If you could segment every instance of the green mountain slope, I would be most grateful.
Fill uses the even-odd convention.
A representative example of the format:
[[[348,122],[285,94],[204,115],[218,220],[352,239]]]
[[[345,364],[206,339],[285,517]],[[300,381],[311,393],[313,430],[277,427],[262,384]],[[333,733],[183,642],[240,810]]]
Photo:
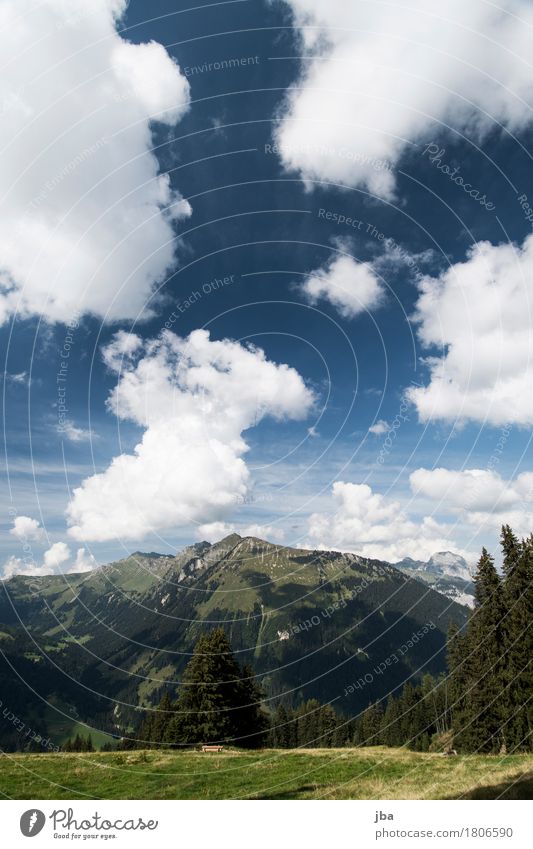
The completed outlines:
[[[241,662],[251,663],[269,699],[282,695],[294,704],[311,697],[335,704],[336,709],[350,716],[399,686],[411,675],[443,671],[446,634],[451,621],[463,625],[469,611],[387,564],[337,552],[310,551],[287,548],[256,539],[232,535],[213,545],[204,542],[187,548],[174,557],[139,553],[87,574],[36,578],[16,577],[3,583],[0,598],[0,648],[5,656],[0,668],[2,692],[14,691],[19,711],[25,692],[30,713],[50,727],[50,712],[115,733],[128,732],[138,721],[138,707],[157,702],[165,689],[176,691],[184,667],[201,632],[222,623]]]

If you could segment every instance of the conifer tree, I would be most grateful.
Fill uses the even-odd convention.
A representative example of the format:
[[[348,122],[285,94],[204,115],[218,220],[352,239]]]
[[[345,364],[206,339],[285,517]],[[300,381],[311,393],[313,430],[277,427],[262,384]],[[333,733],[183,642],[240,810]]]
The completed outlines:
[[[270,745],[274,748],[288,748],[287,742],[288,734],[288,718],[287,711],[284,705],[280,704],[273,713],[270,736]]]
[[[243,746],[261,746],[267,725],[266,717],[260,706],[261,693],[254,683],[251,670],[246,667],[243,671],[234,658],[230,644],[222,628],[217,628],[209,634],[201,636],[184,673],[180,692],[171,721],[167,724],[164,740],[171,745],[180,744],[214,743],[233,742]]]
[[[331,705],[324,705],[320,711],[320,727],[319,740],[317,744],[321,747],[331,747],[333,744],[335,731],[337,726],[337,716],[335,711]]]
[[[510,577],[514,569],[518,562],[522,552],[522,546],[517,537],[512,530],[509,525],[503,525],[501,532],[501,545],[503,557],[503,562],[502,566],[504,575],[506,579]]]
[[[370,705],[363,713],[360,718],[354,741],[356,745],[369,746],[376,746],[381,744],[381,732],[383,716],[383,707],[381,703],[377,702]]]
[[[471,697],[470,690],[475,679],[476,660],[470,646],[470,629],[461,632],[454,622],[449,627],[447,647],[447,660],[450,678],[449,697],[452,728],[456,745],[465,746],[468,739],[468,735],[461,739],[462,729],[466,729],[471,719],[470,703]]]
[[[462,662],[462,709],[456,713],[455,739],[458,746],[466,751],[497,752],[505,748],[505,727],[504,672],[503,609],[502,586],[492,558],[484,547],[474,580],[475,588],[475,608],[469,623],[466,647],[469,655]]]
[[[507,749],[511,751],[532,749],[533,741],[533,708],[532,703],[533,681],[533,542],[531,538],[519,545],[514,534],[509,545],[510,530],[507,526],[502,529],[502,547],[504,551],[504,561],[503,566],[505,575],[504,592],[505,618],[504,617],[506,693],[506,733]]]
[[[401,737],[399,722],[399,715],[398,700],[391,695],[387,701],[387,705],[383,716],[381,736],[383,744],[390,747],[395,747],[400,746],[405,742]]]

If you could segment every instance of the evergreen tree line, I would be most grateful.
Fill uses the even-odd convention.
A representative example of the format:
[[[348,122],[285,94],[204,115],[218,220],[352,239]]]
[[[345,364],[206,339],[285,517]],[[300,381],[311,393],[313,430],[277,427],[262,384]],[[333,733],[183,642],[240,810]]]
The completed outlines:
[[[404,746],[416,751],[452,750],[452,741],[450,699],[450,688],[448,678],[436,679],[430,675],[425,675],[420,684],[416,685],[407,682],[397,697],[389,696],[385,703],[379,702],[372,704],[356,719],[352,744],[358,746],[370,746],[383,745],[391,747]]]
[[[503,575],[498,574],[492,556],[483,548],[475,579],[475,608],[464,634],[453,629],[449,641],[449,665],[452,694],[452,724],[456,748],[468,752],[500,752],[531,751],[533,746],[533,535],[520,542],[509,526],[502,527],[501,540],[503,559]]]
[[[331,705],[323,705],[315,699],[310,699],[295,709],[281,704],[272,712],[268,737],[268,745],[273,748],[295,748],[299,747],[318,748],[338,747],[350,745],[353,734],[353,723],[337,713]]]
[[[200,638],[185,672],[178,699],[174,701],[165,693],[158,709],[150,714],[140,728],[138,746],[187,746],[200,743],[233,744],[246,747],[270,746],[275,748],[359,746],[406,746],[418,751],[449,750],[490,753],[532,750],[533,746],[533,645],[531,625],[533,617],[533,536],[520,542],[508,525],[502,527],[503,574],[498,574],[492,556],[483,548],[474,579],[476,605],[465,629],[451,628],[448,643],[448,674],[436,679],[427,674],[417,685],[407,682],[399,694],[369,705],[357,718],[349,719],[336,713],[333,707],[312,699],[295,708],[282,703],[268,713],[262,706],[263,693],[255,683],[252,668],[238,664],[222,628]]]
[[[86,737],[81,736],[78,732],[73,740],[69,738],[60,749],[64,752],[94,752],[95,750],[92,742],[92,738],[90,734]]]
[[[432,748],[466,752],[495,753],[529,751],[533,750],[533,536],[520,542],[509,526],[504,525],[501,534],[503,569],[500,577],[491,555],[483,548],[474,579],[476,605],[465,630],[451,627],[448,642],[448,675],[438,680],[425,676],[421,684],[416,686],[407,683],[398,697],[389,697],[385,706],[379,702],[369,706],[357,721],[353,741],[357,745],[407,746],[418,751],[426,751]]]

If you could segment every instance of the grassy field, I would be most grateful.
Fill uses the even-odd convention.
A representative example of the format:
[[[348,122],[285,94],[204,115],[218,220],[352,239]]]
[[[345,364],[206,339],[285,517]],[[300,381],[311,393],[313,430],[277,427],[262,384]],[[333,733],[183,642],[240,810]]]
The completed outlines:
[[[1,755],[0,760],[0,792],[4,798],[25,799],[78,799],[89,798],[112,799],[358,799],[533,798],[533,756],[519,755],[505,757],[472,755],[447,758],[434,754],[420,754],[398,749],[376,747],[362,749],[266,750],[259,752],[228,751],[220,754],[205,754],[197,752],[145,751],[81,754]]]

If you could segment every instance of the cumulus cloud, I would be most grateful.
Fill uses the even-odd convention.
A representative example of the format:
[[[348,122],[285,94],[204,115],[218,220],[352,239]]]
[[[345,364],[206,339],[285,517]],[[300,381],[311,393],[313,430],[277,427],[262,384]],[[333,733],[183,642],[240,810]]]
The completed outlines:
[[[88,572],[97,567],[96,559],[84,548],[78,548],[75,560],[68,565],[64,565],[71,559],[71,552],[67,544],[63,542],[57,542],[44,552],[42,563],[38,563],[31,553],[24,557],[10,556],[4,564],[0,580],[8,580],[16,575],[27,576],[46,576],[54,574],[70,574]]]
[[[431,379],[426,387],[408,389],[408,397],[415,404],[421,421],[433,419],[486,422],[493,425],[512,423],[522,426],[533,425],[533,343],[532,322],[533,294],[533,235],[529,235],[521,247],[510,244],[494,245],[486,241],[475,245],[464,262],[456,263],[437,277],[425,277],[419,283],[421,291],[416,307],[419,339],[426,348],[439,347],[442,353],[427,359]]]
[[[315,513],[309,518],[307,546],[320,549],[348,551],[364,556],[396,562],[408,556],[414,559],[426,560],[437,551],[451,549],[464,554],[449,538],[446,527],[428,516],[419,521],[411,520],[398,502],[373,492],[368,485],[336,481],[332,487],[333,509],[328,513]]]
[[[355,261],[351,256],[335,256],[324,268],[318,269],[309,274],[302,284],[302,290],[308,301],[314,304],[323,299],[329,301],[339,312],[344,318],[351,319],[365,311],[375,309],[381,305],[384,297],[384,287],[376,271],[371,263]]]
[[[262,350],[228,340],[212,341],[206,331],[197,330],[184,339],[166,330],[158,339],[144,341],[119,333],[104,353],[104,360],[118,373],[118,382],[108,401],[108,408],[121,419],[132,421],[144,428],[144,435],[132,454],[123,453],[113,459],[106,471],[88,478],[75,490],[67,512],[70,536],[81,540],[140,539],[151,532],[196,523],[204,526],[224,521],[246,494],[250,477],[244,458],[248,447],[241,434],[267,416],[280,420],[305,418],[314,405],[314,396],[295,369],[269,361]]]
[[[77,427],[71,420],[65,420],[62,424],[57,426],[57,432],[71,442],[79,442],[90,441],[96,438],[96,435],[89,430]]]
[[[77,549],[77,551],[75,560],[68,571],[70,573],[82,573],[91,571],[97,567],[97,563],[93,555],[88,552],[85,548],[81,547]]]
[[[390,430],[390,425],[384,420],[379,420],[369,428],[369,433],[376,435],[382,435],[386,433]]]
[[[446,510],[461,516],[462,520],[476,527],[498,530],[502,524],[510,524],[517,533],[528,535],[533,527],[533,472],[525,472],[519,475],[513,480],[506,480],[492,470],[480,469],[451,470],[440,468],[431,470],[421,468],[410,474],[410,484],[414,493],[445,505]]]
[[[43,565],[50,570],[51,573],[61,565],[69,560],[71,556],[71,552],[67,544],[63,542],[55,542],[44,554],[43,561]]]
[[[283,529],[272,525],[254,524],[240,526],[232,523],[220,522],[207,523],[209,524],[200,525],[197,529],[197,538],[213,543],[233,533],[236,533],[243,537],[253,537],[263,539],[269,541],[281,541],[285,538]]]
[[[0,192],[3,198],[0,214],[0,324],[16,312],[24,317],[41,313],[49,322],[66,321],[83,312],[112,320],[136,317],[175,260],[174,221],[191,213],[188,203],[171,188],[168,175],[159,173],[157,159],[151,151],[150,121],[174,125],[189,107],[189,85],[178,66],[159,43],[131,44],[119,36],[116,26],[127,5],[126,0],[44,0],[3,0],[0,11],[0,50],[4,67],[0,89],[1,116],[0,129]]]
[[[424,0],[396,0],[392,3],[347,2],[342,0],[286,0],[292,11],[304,58],[300,77],[288,93],[275,137],[285,166],[300,172],[304,180],[326,180],[367,187],[372,193],[391,198],[395,191],[395,179],[391,169],[413,142],[425,138],[433,139],[445,124],[478,138],[498,121],[514,131],[530,123],[530,34],[533,21],[533,8],[528,0],[504,0],[496,5],[480,0],[444,0],[436,6]]]
[[[52,569],[44,564],[38,565],[35,561],[31,562],[28,560],[14,556],[10,556],[4,564],[1,579],[8,580],[16,575],[29,576],[46,576],[52,574]]]
[[[30,517],[21,515],[14,518],[13,527],[10,531],[10,534],[14,536],[21,542],[30,541],[41,541],[44,537],[44,530],[38,521]]]

